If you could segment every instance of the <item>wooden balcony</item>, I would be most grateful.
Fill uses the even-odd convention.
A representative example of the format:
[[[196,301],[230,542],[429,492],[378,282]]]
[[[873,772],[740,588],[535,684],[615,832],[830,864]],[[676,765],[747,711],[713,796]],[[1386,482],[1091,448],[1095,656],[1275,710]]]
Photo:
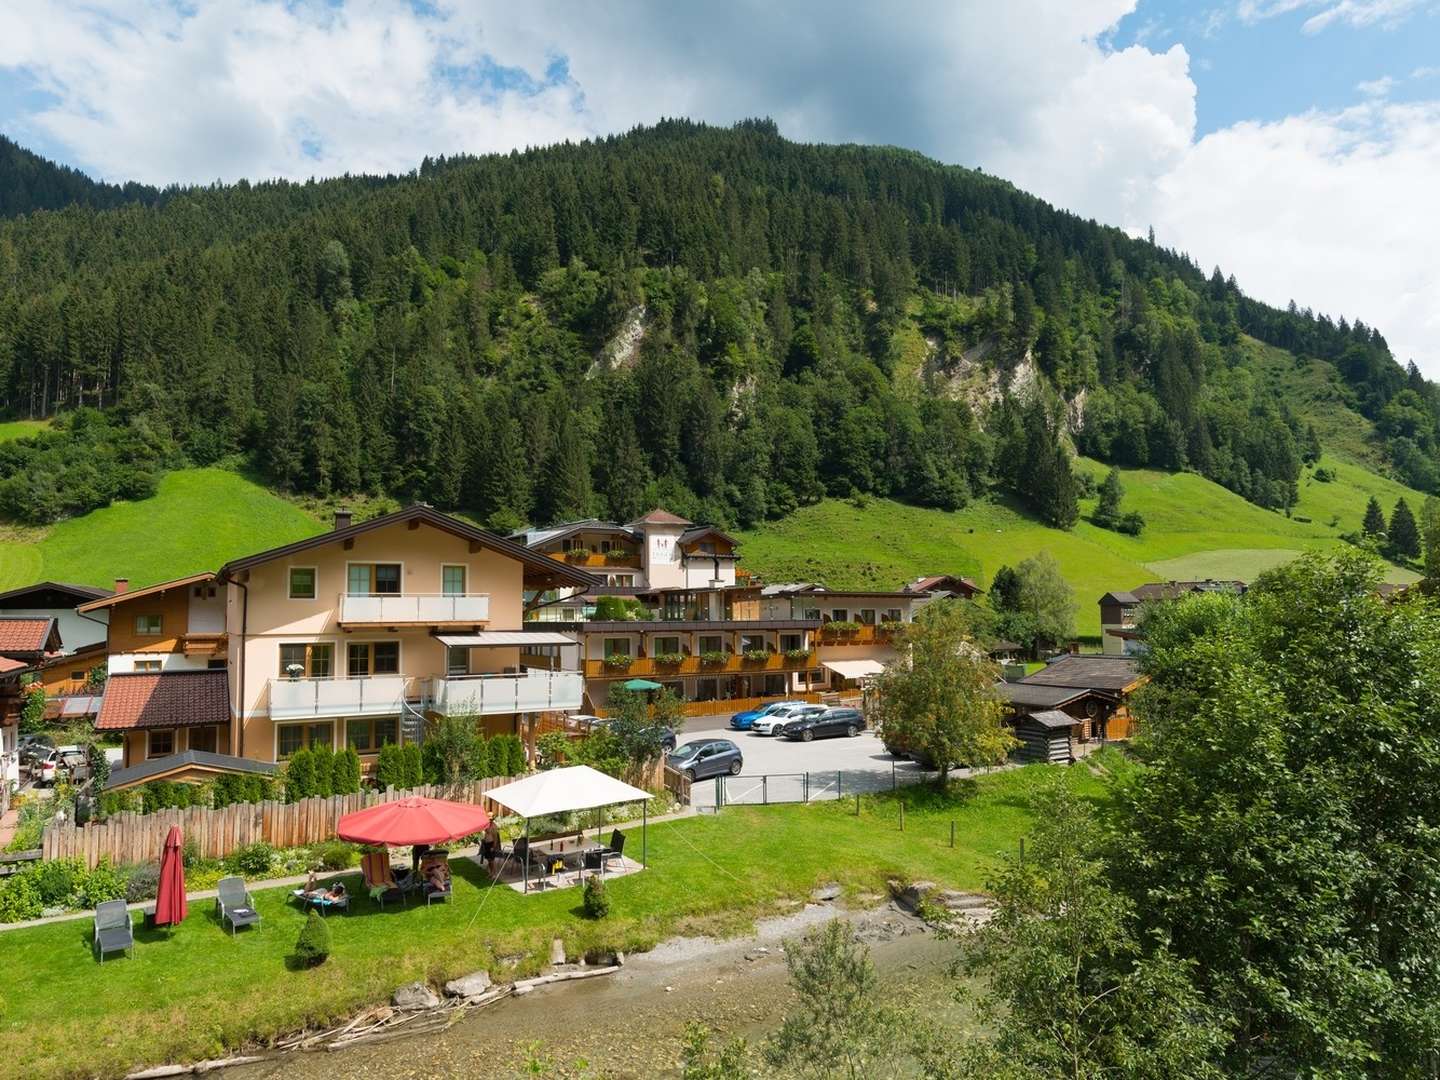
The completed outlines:
[[[615,666],[604,660],[594,659],[585,661],[585,674],[587,678],[610,678],[625,679],[642,676],[659,679],[693,676],[740,675],[813,670],[819,665],[812,649],[803,659],[791,659],[782,652],[771,652],[764,660],[750,660],[739,654],[730,654],[725,663],[706,663],[699,656],[689,655],[677,663],[659,663],[651,657],[633,658],[627,666]]]
[[[639,553],[629,552],[591,553],[579,551],[575,552],[552,552],[548,555],[557,561],[589,570],[610,568],[629,569],[641,569],[641,558]]]
[[[887,625],[882,624],[876,625],[863,624],[849,630],[832,630],[828,624],[819,630],[821,644],[827,646],[889,644],[894,638],[894,631]]]

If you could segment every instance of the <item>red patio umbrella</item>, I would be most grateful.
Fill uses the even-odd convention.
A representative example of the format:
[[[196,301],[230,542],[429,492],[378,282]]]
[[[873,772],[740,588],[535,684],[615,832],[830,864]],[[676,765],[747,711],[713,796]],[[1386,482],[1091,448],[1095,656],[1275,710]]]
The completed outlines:
[[[180,826],[171,826],[162,851],[154,921],[157,926],[173,925],[182,921],[186,916],[188,908],[185,888],[181,832]]]
[[[345,815],[337,823],[337,834],[343,840],[367,845],[406,846],[438,844],[483,831],[490,824],[490,816],[482,806],[424,797],[410,798],[384,803]]]

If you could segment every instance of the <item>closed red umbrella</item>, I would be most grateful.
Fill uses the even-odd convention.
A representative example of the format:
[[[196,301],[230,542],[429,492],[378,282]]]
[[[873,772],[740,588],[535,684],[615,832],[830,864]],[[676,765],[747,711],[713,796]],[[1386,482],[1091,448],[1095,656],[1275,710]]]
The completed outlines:
[[[185,887],[181,833],[179,826],[172,826],[169,831],[163,849],[160,862],[160,872],[156,902],[155,922],[157,926],[178,924],[185,918],[188,910]]]
[[[421,797],[412,797],[381,804],[345,815],[337,822],[337,834],[342,840],[369,845],[406,846],[437,844],[484,831],[490,823],[490,815],[478,805]]]

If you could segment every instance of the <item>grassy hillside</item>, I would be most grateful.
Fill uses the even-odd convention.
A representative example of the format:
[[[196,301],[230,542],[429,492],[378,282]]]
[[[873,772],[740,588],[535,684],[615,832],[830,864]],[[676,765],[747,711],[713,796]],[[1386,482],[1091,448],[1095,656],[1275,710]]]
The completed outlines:
[[[321,525],[302,510],[237,474],[217,469],[194,469],[171,473],[162,480],[156,497],[142,502],[116,504],[42,530],[14,530],[0,542],[0,590],[44,579],[109,586],[116,576],[128,576],[136,587],[219,566],[229,558],[297,540],[319,531]]]
[[[822,580],[833,587],[892,588],[923,573],[963,573],[987,585],[999,565],[1015,563],[1043,549],[1054,555],[1074,588],[1078,605],[1077,628],[1082,635],[1098,636],[1098,597],[1108,590],[1129,588],[1147,581],[1189,577],[1232,577],[1246,580],[1307,550],[1336,546],[1341,533],[1358,529],[1366,500],[1373,492],[1388,509],[1402,493],[1416,510],[1425,497],[1352,464],[1321,459],[1338,474],[1335,483],[1319,484],[1307,470],[1297,518],[1261,509],[1198,475],[1124,470],[1125,508],[1139,510],[1148,522],[1143,536],[1135,538],[1100,529],[1088,522],[1094,501],[1082,502],[1082,521],[1069,533],[1044,527],[1012,501],[982,501],[953,514],[876,499],[860,509],[847,502],[827,501],[744,535],[743,563],[771,581]],[[1083,458],[1080,467],[1101,479],[1107,467]],[[1396,566],[1389,575],[1395,580],[1412,580],[1413,574]]]
[[[49,426],[49,422],[42,420],[16,420],[0,422],[0,442],[16,439],[36,434]]]

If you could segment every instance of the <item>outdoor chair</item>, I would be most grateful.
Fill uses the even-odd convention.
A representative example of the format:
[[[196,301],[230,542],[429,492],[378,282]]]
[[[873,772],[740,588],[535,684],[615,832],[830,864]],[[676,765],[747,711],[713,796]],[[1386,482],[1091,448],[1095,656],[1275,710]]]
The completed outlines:
[[[419,870],[427,906],[434,900],[447,900],[452,894],[453,880],[447,858],[443,855],[430,855],[422,860]],[[443,887],[437,887],[429,881],[431,868],[438,865],[442,870],[444,882]]]
[[[301,900],[303,908],[315,907],[323,916],[330,910],[339,910],[348,913],[350,897],[343,882],[338,882],[332,888],[339,894],[335,896],[307,894],[304,889],[293,890],[292,895]]]
[[[406,894],[397,883],[386,851],[367,852],[362,856],[361,865],[363,881],[372,900],[377,901],[383,909],[387,900],[399,900],[404,903]]]
[[[600,849],[600,853],[603,863],[607,865],[611,859],[620,858],[623,866],[623,851],[627,835],[617,829],[612,831],[609,844]]]
[[[261,917],[254,907],[252,899],[242,879],[236,875],[220,879],[217,886],[216,905],[223,925],[228,922],[233,936],[239,926],[260,925]]]
[[[124,951],[128,956],[134,944],[133,927],[125,900],[99,902],[94,911],[94,948],[102,964],[106,952]]]

